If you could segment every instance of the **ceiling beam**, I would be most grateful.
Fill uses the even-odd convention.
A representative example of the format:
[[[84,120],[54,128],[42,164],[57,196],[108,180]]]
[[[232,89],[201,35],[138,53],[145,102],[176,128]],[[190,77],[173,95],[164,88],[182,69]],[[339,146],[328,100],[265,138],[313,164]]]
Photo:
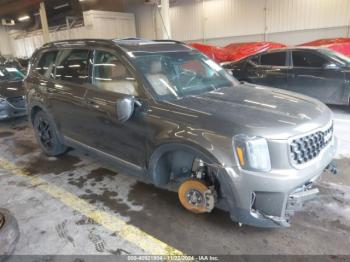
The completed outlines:
[[[21,11],[24,11],[33,9],[35,7],[39,8],[39,4],[44,0],[15,0],[2,4],[0,4],[0,18],[6,16],[14,14]]]

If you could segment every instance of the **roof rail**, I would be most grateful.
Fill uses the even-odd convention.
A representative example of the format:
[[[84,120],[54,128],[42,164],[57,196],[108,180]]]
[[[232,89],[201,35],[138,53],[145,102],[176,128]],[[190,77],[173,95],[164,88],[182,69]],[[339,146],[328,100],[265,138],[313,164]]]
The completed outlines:
[[[92,39],[71,39],[55,41],[49,42],[43,45],[43,47],[46,47],[56,45],[70,44],[82,42],[93,42],[91,41],[98,42],[111,43],[111,40],[105,39],[96,39],[90,38]]]
[[[156,39],[158,40],[153,40],[151,41],[157,42],[172,43],[182,44],[186,45],[186,43],[181,41],[168,39]]]
[[[113,41],[142,41],[146,39],[144,39],[135,37],[132,37],[128,38],[122,38],[118,39],[120,38],[113,39]]]

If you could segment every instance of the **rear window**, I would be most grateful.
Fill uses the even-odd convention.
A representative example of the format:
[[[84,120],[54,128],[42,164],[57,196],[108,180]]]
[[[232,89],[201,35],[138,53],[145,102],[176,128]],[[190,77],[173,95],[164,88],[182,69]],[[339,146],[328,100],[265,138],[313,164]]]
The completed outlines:
[[[286,52],[273,52],[275,53],[270,53],[261,55],[260,62],[261,65],[274,66],[285,66],[286,64]]]
[[[43,53],[37,65],[34,70],[35,71],[41,75],[48,78],[51,77],[53,77],[54,67],[55,69],[55,63],[58,51],[49,51],[44,53]]]
[[[55,79],[60,80],[81,84],[87,83],[89,78],[89,57],[90,51],[85,49],[65,49],[60,52],[57,61]]]

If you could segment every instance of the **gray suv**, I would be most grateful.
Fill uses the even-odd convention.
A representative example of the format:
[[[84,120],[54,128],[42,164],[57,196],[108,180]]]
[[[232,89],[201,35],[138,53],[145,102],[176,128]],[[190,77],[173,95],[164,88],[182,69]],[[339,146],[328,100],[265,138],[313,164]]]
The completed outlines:
[[[232,220],[245,224],[261,227],[289,227],[291,216],[305,200],[315,195],[319,191],[311,185],[330,164],[336,149],[336,141],[333,135],[332,113],[323,103],[311,98],[286,91],[250,84],[241,84],[212,60],[182,43],[174,41],[149,41],[137,39],[111,40],[84,39],[50,43],[35,52],[30,62],[29,74],[25,80],[29,117],[41,148],[49,155],[59,155],[65,153],[69,147],[85,150],[111,167],[139,177],[158,186],[177,191],[182,206],[195,213],[210,212],[215,206],[229,211]]]

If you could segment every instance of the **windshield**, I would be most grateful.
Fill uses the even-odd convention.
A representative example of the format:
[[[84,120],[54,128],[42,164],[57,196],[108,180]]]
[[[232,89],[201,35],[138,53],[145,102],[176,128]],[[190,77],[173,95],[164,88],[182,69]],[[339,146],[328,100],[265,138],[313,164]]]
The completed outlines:
[[[22,69],[12,66],[1,66],[0,69],[0,82],[7,81],[19,81],[24,79],[25,75]]]
[[[350,64],[350,58],[346,56],[341,53],[328,49],[324,48],[325,49],[320,49],[320,52],[328,56],[329,56],[335,60],[339,63],[345,66],[349,66]]]
[[[135,57],[136,65],[142,72],[148,80],[154,91],[160,100],[167,100],[178,99],[186,96],[199,94],[210,91],[216,90],[223,87],[229,87],[239,83],[217,64],[203,55],[195,51],[189,52],[171,52],[143,54]]]

